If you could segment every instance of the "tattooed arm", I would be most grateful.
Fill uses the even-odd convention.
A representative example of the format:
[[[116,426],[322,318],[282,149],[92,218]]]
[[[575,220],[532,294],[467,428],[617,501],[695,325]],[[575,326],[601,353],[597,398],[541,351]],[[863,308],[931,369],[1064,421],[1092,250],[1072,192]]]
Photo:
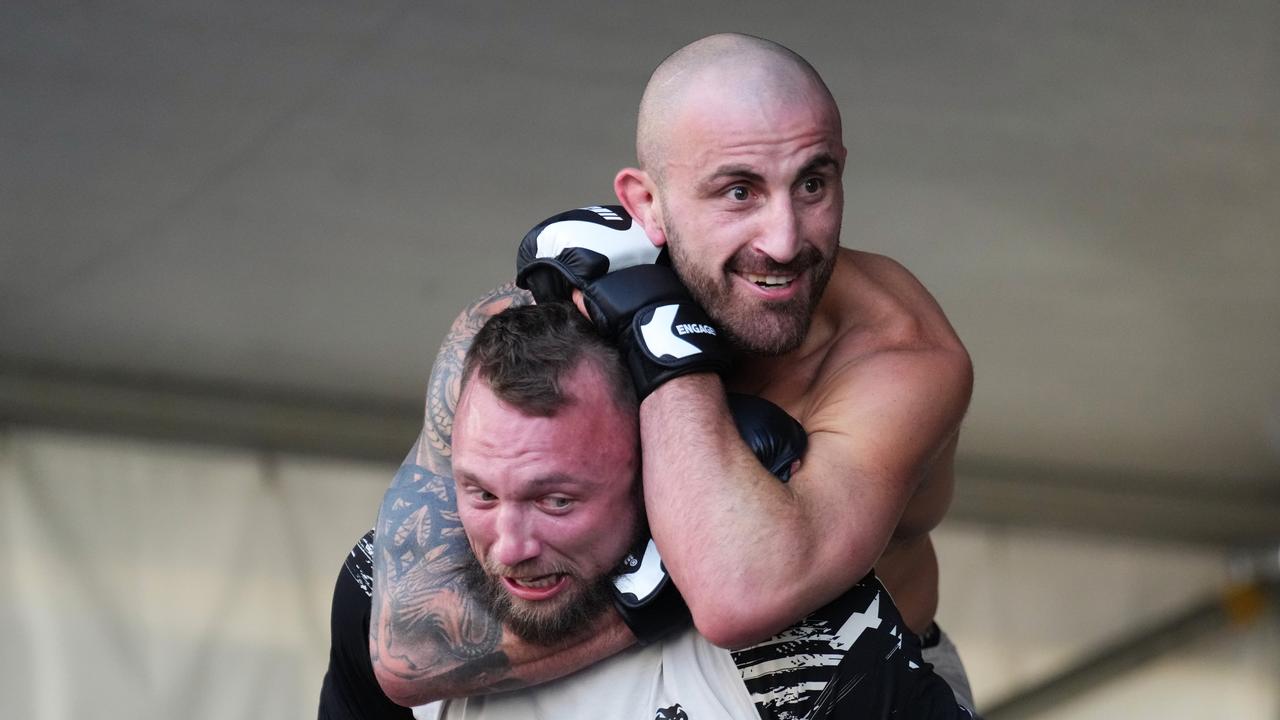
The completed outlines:
[[[511,634],[468,594],[461,569],[470,552],[458,515],[451,469],[451,434],[464,356],[477,331],[489,317],[510,306],[530,303],[529,295],[508,283],[480,299],[461,313],[452,326],[436,358],[427,391],[424,429],[385,496],[376,527],[374,550],[374,586],[369,637],[372,665],[383,691],[395,702],[411,706],[437,699],[508,690],[557,678],[615,653],[635,641],[616,613],[609,612],[579,635],[555,646],[532,646]]]

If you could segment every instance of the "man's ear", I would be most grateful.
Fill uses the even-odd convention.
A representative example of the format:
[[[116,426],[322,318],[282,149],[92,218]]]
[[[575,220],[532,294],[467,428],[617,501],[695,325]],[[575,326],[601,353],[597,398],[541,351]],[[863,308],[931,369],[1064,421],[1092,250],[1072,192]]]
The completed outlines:
[[[666,242],[665,229],[660,221],[662,215],[654,181],[646,171],[636,168],[624,168],[617,173],[614,182],[614,190],[621,204],[634,219],[642,226],[651,242],[657,247],[662,247]]]

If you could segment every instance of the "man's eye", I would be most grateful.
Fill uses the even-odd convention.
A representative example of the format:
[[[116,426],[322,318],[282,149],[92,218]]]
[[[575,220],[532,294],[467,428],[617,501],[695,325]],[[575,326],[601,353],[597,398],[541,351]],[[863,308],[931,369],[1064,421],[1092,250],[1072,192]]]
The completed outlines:
[[[730,198],[736,201],[746,201],[750,196],[750,191],[744,186],[738,185],[740,186],[735,186],[729,189],[728,194]]]
[[[802,187],[805,192],[811,194],[815,194],[821,191],[825,185],[824,181],[819,178],[810,178],[805,180]]]
[[[551,509],[556,510],[562,510],[567,509],[573,504],[573,500],[566,497],[554,496],[550,496],[544,499],[544,504]]]

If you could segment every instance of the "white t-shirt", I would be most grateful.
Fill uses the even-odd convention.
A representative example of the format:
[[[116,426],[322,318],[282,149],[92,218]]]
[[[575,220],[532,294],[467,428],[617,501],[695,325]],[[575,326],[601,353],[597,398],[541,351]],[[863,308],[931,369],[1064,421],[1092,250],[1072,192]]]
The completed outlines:
[[[416,720],[514,720],[528,718],[551,720],[654,720],[658,718],[686,718],[690,720],[740,720],[758,715],[730,653],[713,645],[691,628],[646,647],[636,646],[557,681],[510,692],[433,703],[413,709]]]

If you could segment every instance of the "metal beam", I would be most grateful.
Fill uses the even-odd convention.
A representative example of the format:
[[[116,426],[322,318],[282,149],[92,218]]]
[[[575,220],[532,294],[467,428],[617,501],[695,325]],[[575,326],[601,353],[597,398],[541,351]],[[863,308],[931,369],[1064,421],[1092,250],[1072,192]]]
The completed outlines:
[[[1280,478],[1253,478],[1164,475],[1093,467],[1068,467],[969,455],[957,459],[957,487],[949,517],[983,524],[1062,529],[1110,536],[1197,543],[1232,548],[1270,548],[1280,542]]]
[[[379,402],[339,397],[321,397],[271,389],[185,381],[168,378],[80,372],[0,361],[0,423],[27,425],[346,458],[399,462],[412,446],[422,426],[421,408],[405,403]]]

